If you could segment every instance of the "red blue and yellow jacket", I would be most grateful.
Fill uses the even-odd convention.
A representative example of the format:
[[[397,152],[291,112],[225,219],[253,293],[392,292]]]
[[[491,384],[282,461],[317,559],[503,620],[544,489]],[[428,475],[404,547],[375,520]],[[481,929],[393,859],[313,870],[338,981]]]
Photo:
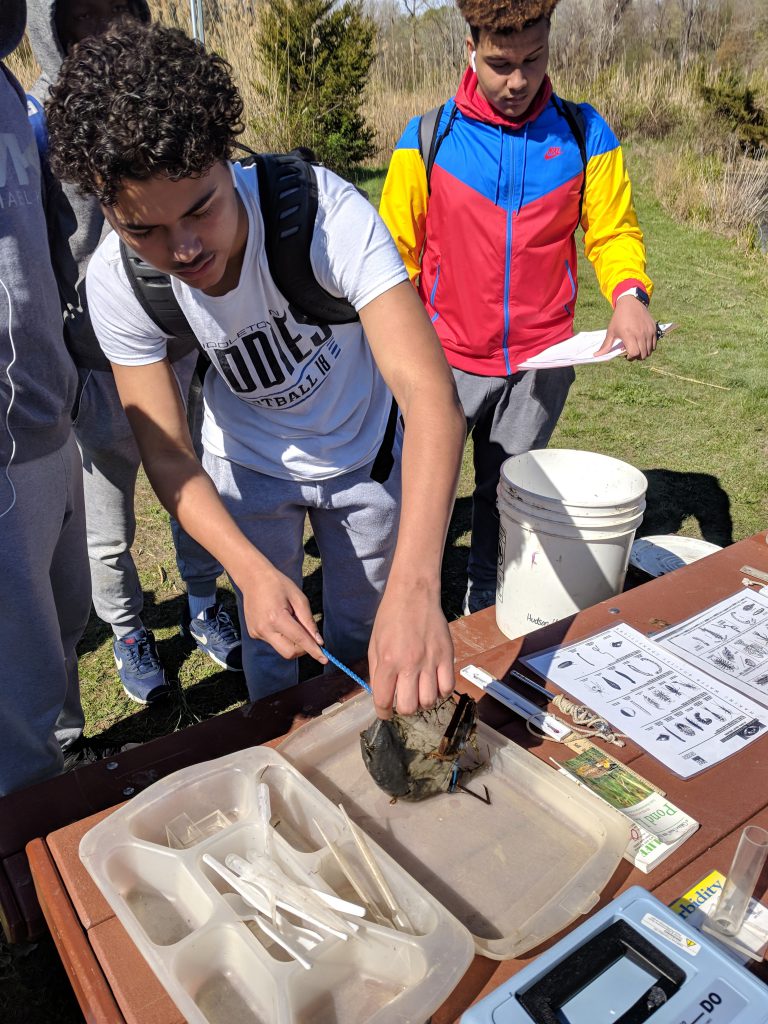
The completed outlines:
[[[578,142],[554,101],[547,77],[526,121],[515,125],[496,112],[477,88],[477,76],[469,68],[455,97],[446,104],[437,133],[442,133],[456,107],[451,128],[439,147],[428,186],[418,138],[418,117],[409,122],[392,156],[379,207],[437,331],[451,365],[474,374],[501,376],[514,372],[519,363],[572,335],[577,286],[576,230],[579,218],[583,165]],[[581,222],[585,232],[585,251],[596,272],[600,288],[609,302],[634,284],[650,292],[653,286],[645,273],[645,251],[619,143],[608,125],[590,105],[580,104],[586,136],[586,175]]]

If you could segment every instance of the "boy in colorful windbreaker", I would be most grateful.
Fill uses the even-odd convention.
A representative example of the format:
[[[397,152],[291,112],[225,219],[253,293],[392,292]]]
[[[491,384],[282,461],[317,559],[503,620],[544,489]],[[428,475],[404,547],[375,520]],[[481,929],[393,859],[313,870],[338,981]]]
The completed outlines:
[[[577,288],[575,231],[582,220],[586,255],[594,266],[602,293],[614,309],[600,353],[622,338],[629,359],[646,358],[656,346],[655,322],[647,310],[652,284],[645,272],[645,251],[619,143],[608,125],[589,104],[581,104],[576,117],[554,93],[547,72],[550,17],[557,0],[457,0],[469,27],[469,65],[456,95],[445,104],[434,138],[438,145],[429,181],[419,147],[419,117],[409,122],[391,159],[380,208],[444,347],[474,441],[475,486],[465,614],[495,603],[498,531],[496,492],[501,464],[508,456],[547,446],[575,375],[571,368],[518,372],[518,364],[572,335]],[[583,133],[583,157],[577,134]]]

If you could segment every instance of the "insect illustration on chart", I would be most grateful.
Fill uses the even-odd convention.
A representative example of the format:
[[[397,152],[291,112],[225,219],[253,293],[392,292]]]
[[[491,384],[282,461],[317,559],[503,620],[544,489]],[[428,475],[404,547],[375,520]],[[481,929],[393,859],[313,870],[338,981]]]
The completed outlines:
[[[564,669],[572,666],[575,663],[571,660],[566,660],[559,663],[557,666],[558,669]]]
[[[755,658],[764,658],[766,654],[766,649],[764,646],[753,641],[740,640],[736,642],[742,647],[742,656],[749,656]]]
[[[717,632],[705,626],[701,626],[700,628],[702,632],[704,632],[708,634],[716,639],[721,642],[727,640],[727,636]]]
[[[661,710],[661,704],[651,695],[647,693],[643,693],[643,698],[648,704],[654,707],[658,710]]]
[[[730,616],[732,620],[740,625],[754,626],[763,610],[759,608],[755,608],[754,603],[749,603],[744,605],[739,609],[730,609]],[[742,612],[745,614],[738,614]]]
[[[664,703],[671,703],[671,697],[661,689],[652,691],[654,696],[659,700]]]
[[[619,648],[623,646],[623,641],[621,640],[611,641],[611,647],[614,648]]]
[[[676,727],[678,731],[687,736],[691,737],[695,736],[695,730],[690,726],[684,723],[676,723]]]
[[[759,686],[765,686],[768,682],[768,674],[762,674],[751,681],[756,685]]]
[[[597,694],[603,695],[605,692],[605,687],[599,682],[595,680],[590,680],[587,684],[591,691]]]
[[[614,667],[613,671],[616,675],[620,676],[626,680],[631,684],[634,685],[637,683],[637,679],[629,675]]]
[[[640,675],[648,677],[652,677],[658,675],[662,670],[662,666],[657,662],[650,658],[640,654],[636,654],[631,657],[633,658],[625,663],[627,668]],[[650,670],[647,668],[643,668],[638,664],[633,663],[638,662],[651,666]]]
[[[680,690],[672,684],[666,683],[665,688],[670,692],[676,696],[681,696],[681,690]]]
[[[694,721],[690,718],[686,718],[686,722],[691,726],[699,731],[703,731],[703,726]]]
[[[707,725],[711,724],[713,720],[711,717],[707,717],[700,712],[696,712],[692,715],[695,720],[703,725]]]
[[[723,657],[732,662],[736,661],[736,658],[733,652],[727,645],[721,649],[721,653]]]
[[[686,743],[683,739],[670,730],[669,732],[663,732],[658,734],[656,738],[656,742],[664,742],[669,741],[672,737],[682,743]]]
[[[595,663],[587,658],[578,650],[575,651],[576,656],[580,658],[584,662],[594,668]],[[598,653],[600,652],[595,652]]]
[[[607,685],[616,690],[621,690],[621,685],[610,679],[607,677],[603,676],[601,677],[607,684]]]
[[[707,706],[701,710],[712,716],[719,721],[722,722],[726,721],[726,719],[716,711]]]
[[[730,672],[734,670],[735,667],[733,662],[729,661],[718,654],[713,656],[710,660],[712,664],[726,672]]]
[[[635,717],[636,713],[634,709],[626,707],[622,707],[620,710],[623,715],[629,718]]]

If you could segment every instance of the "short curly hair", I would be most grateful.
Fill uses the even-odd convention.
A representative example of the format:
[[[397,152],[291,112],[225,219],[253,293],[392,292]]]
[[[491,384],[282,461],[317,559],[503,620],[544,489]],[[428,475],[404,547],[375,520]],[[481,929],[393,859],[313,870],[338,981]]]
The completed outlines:
[[[501,34],[520,31],[543,18],[549,20],[559,0],[457,0],[457,6],[473,32],[473,37],[481,30]]]
[[[74,183],[83,194],[96,196],[102,203],[113,206],[124,179],[143,180],[161,174],[173,180],[204,175],[216,162],[230,157],[242,128],[243,103],[231,77],[229,63],[177,30],[126,19],[100,36],[82,41],[62,63],[60,75],[45,106],[50,144],[50,160],[54,173],[63,180]]]

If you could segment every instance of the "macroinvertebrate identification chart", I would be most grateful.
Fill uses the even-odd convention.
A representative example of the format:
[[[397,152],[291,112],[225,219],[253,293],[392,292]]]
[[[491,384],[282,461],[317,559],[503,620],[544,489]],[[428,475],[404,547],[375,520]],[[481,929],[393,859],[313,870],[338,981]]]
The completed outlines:
[[[768,598],[762,594],[741,591],[655,637],[656,642],[759,703],[768,706]]]
[[[737,752],[768,729],[768,710],[744,695],[622,622],[596,636],[565,646],[552,648],[523,658],[524,663],[606,718],[617,730],[634,740],[676,774],[686,779]]]

